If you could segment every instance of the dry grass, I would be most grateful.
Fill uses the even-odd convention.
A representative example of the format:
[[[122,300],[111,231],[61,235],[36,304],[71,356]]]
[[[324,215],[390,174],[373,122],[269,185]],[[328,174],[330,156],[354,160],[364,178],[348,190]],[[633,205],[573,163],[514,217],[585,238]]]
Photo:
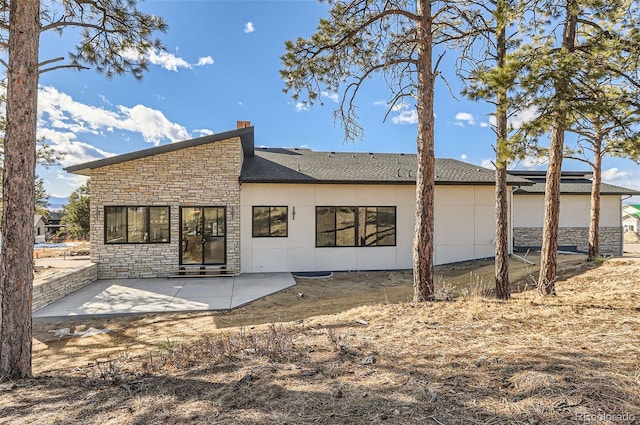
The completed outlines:
[[[174,334],[155,343],[155,350],[125,350],[85,365],[59,368],[30,381],[0,384],[0,423],[85,424],[376,424],[573,424],[586,422],[599,424],[640,423],[640,294],[640,259],[622,259],[591,265],[568,263],[558,287],[559,297],[541,299],[533,292],[518,293],[508,302],[481,297],[482,290],[471,290],[466,298],[420,305],[381,302],[286,323],[202,331],[199,338],[190,341],[174,327]],[[177,321],[185,330],[190,322],[214,323],[216,315],[194,315]],[[379,289],[392,292],[383,280],[376,283]],[[61,340],[70,346],[79,340]],[[84,344],[88,351],[96,342]]]

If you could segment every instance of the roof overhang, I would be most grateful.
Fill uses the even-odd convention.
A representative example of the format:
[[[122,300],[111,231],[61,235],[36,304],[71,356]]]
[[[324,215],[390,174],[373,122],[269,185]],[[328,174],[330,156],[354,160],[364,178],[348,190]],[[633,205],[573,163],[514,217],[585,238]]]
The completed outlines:
[[[143,158],[187,148],[230,139],[236,137],[240,138],[243,151],[245,157],[250,157],[254,155],[254,127],[248,127],[224,132],[164,145],[120,155],[105,158],[67,167],[65,169],[67,172],[81,175],[90,176],[91,170],[132,160]]]

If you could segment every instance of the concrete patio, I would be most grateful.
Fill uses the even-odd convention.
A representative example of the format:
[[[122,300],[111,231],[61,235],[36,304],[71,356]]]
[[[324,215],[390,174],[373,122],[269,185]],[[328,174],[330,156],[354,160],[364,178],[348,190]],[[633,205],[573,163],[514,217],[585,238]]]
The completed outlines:
[[[189,278],[115,279],[97,281],[33,313],[34,319],[64,318],[86,316],[136,314],[170,312],[229,310],[246,304],[270,294],[283,290],[297,284],[290,273],[259,273],[245,274],[234,277]]]

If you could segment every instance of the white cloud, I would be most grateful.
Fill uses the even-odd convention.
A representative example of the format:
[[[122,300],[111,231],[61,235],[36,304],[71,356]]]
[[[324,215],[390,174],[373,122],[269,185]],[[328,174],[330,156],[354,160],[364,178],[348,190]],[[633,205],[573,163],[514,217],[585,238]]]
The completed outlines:
[[[631,173],[619,169],[615,167],[602,171],[602,180],[605,181],[611,181],[609,182],[616,181],[625,180],[630,177]]]
[[[515,129],[519,129],[523,124],[530,121],[537,116],[537,110],[535,107],[531,107],[518,112],[512,116],[508,119],[508,123],[511,127]],[[496,124],[496,120],[494,115],[491,115],[489,121],[490,125],[495,126]]]
[[[214,64],[214,59],[210,56],[200,57],[196,64],[191,64],[184,59],[171,53],[157,49],[149,49],[142,55],[133,49],[127,49],[121,53],[123,57],[133,61],[140,60],[142,56],[151,64],[160,66],[166,70],[177,72],[180,68],[189,69],[193,69],[193,66],[204,66]]]
[[[391,112],[395,112],[397,114],[391,118],[392,123],[397,124],[416,124],[418,121],[418,117],[417,110],[413,107],[406,103],[403,102],[395,104],[391,109]],[[378,100],[373,102],[373,106],[388,107],[389,103],[383,100]],[[435,113],[434,116],[435,119]]]
[[[196,129],[192,132],[202,135],[200,136],[206,136],[215,134],[213,133],[215,132],[209,129]]]
[[[211,56],[208,56],[204,57],[200,57],[196,65],[197,66],[201,66],[210,65],[214,64],[214,61],[212,57]]]
[[[520,160],[514,161],[509,164],[509,168],[524,168],[528,170],[533,170],[537,169],[548,162],[548,158],[543,157],[528,156]]]
[[[337,103],[339,100],[339,96],[337,93],[333,92],[322,91],[321,94],[323,96],[328,98]]]
[[[183,59],[172,54],[167,52],[156,50],[149,50],[146,55],[149,62],[155,65],[159,65],[164,69],[177,72],[178,68],[185,68],[190,69],[193,67]]]
[[[464,161],[466,161],[468,159],[468,155],[466,154],[461,154],[460,158]]]
[[[489,126],[489,123],[485,122],[480,122],[480,127],[485,128]]]
[[[78,140],[75,133],[69,132],[62,132],[51,129],[44,128],[40,128],[37,133],[39,137],[44,137],[51,146],[57,151],[64,154],[60,162],[63,167],[95,160],[115,155],[113,153],[107,152],[97,148],[87,143]]]
[[[537,110],[534,106],[521,111],[509,118],[509,124],[514,128],[519,128],[525,123],[530,121],[537,116]]]
[[[602,178],[604,182],[618,186],[639,191],[640,191],[640,171],[634,163],[629,170],[624,170],[614,167],[603,170],[602,174]],[[625,201],[625,203],[640,203],[640,196],[636,196]]]
[[[75,189],[83,185],[89,180],[88,176],[79,175],[75,174],[70,174],[56,173],[55,177],[57,180],[61,180],[65,182],[69,186]],[[59,197],[65,197],[68,195],[63,195]]]
[[[544,157],[538,158],[540,157],[534,157],[528,156],[521,160],[520,163],[523,166],[528,169],[533,169],[537,168],[542,165],[546,164],[548,162],[548,158]]]
[[[456,124],[460,124],[464,125],[465,123],[468,125],[475,125],[476,121],[473,115],[469,113],[464,112],[460,112],[455,115]]]
[[[146,142],[159,145],[163,139],[169,139],[172,143],[190,138],[189,134],[184,127],[178,124],[170,122],[161,111],[150,108],[143,105],[136,105],[131,108],[123,106],[118,107],[120,114],[120,119],[125,118],[119,128],[130,131],[140,132]]]
[[[495,169],[495,166],[493,160],[489,159],[482,159],[480,165],[484,168],[491,169]]]
[[[391,118],[394,124],[416,124],[418,121],[418,114],[416,109],[405,103],[400,103],[395,105],[392,109],[393,112],[397,112],[399,114]]]
[[[46,138],[49,143],[57,150],[64,153],[63,166],[80,163],[113,155],[82,141],[83,135],[101,135],[122,131],[140,134],[146,142],[157,145],[164,140],[174,142],[187,139],[191,137],[185,128],[168,120],[161,111],[141,105],[130,107],[119,105],[114,110],[110,110],[77,102],[70,96],[59,91],[55,87],[45,86],[39,88],[38,103],[38,135]],[[120,138],[126,141],[126,134]]]
[[[297,102],[294,107],[295,107],[295,110],[299,112],[308,111],[309,109],[308,104],[304,102]]]
[[[244,31],[246,33],[251,33],[255,31],[255,30],[254,26],[252,22],[248,22],[245,24]]]

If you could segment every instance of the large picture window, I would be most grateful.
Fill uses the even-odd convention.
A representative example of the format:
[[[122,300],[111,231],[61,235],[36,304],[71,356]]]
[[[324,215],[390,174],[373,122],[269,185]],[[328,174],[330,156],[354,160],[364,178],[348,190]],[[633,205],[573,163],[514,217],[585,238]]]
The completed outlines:
[[[396,207],[316,207],[316,247],[344,247],[367,246],[396,246]]]
[[[252,209],[252,233],[253,237],[287,237],[288,233],[288,207],[284,206],[254,206]]]
[[[167,243],[170,243],[169,222],[169,207],[131,206],[119,206],[115,207],[105,207],[105,244]]]

